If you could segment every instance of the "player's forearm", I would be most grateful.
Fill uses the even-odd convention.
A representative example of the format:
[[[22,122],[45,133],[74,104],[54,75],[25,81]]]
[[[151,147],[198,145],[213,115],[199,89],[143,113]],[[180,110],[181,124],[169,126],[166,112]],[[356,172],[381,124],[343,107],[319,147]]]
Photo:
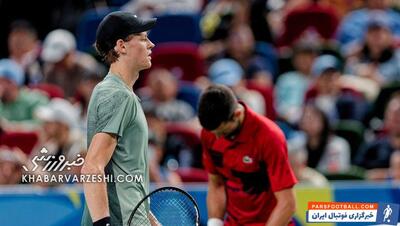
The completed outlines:
[[[106,182],[100,182],[98,183],[83,183],[85,199],[93,222],[109,216],[108,200]],[[86,175],[99,175],[104,176],[104,170],[102,170],[97,167],[92,166],[88,165],[84,165],[81,172]]]
[[[288,201],[286,202],[278,202],[270,216],[266,224],[266,226],[287,226],[292,217],[295,212],[295,203],[293,202]]]
[[[224,186],[209,186],[209,190],[207,195],[207,199],[208,217],[211,218],[216,218],[223,219],[224,217],[226,206],[226,197],[225,190]]]

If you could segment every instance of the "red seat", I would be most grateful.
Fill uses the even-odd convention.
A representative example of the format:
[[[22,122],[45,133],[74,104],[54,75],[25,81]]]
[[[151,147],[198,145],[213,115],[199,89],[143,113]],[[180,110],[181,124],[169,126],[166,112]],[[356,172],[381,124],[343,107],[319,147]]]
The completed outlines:
[[[322,38],[327,39],[334,38],[335,33],[339,23],[339,19],[337,14],[334,8],[327,6],[323,6],[317,3],[313,3],[300,7],[296,8],[288,13],[284,21],[284,31],[277,41],[277,46],[289,46],[293,44],[303,33],[305,31],[310,28],[314,28]]]
[[[167,126],[167,132],[168,134],[178,136],[182,138],[186,144],[188,146],[193,148],[194,147],[201,144],[200,137],[201,136],[192,129],[183,125],[177,124],[172,123]]]
[[[249,82],[245,85],[248,89],[257,91],[263,96],[265,103],[265,108],[266,116],[271,120],[275,120],[276,118],[276,114],[273,95],[273,89],[268,87],[264,87],[257,84],[253,82]]]
[[[171,43],[163,43],[159,44],[153,49],[152,58],[152,69],[159,68],[165,68],[169,70],[180,80],[193,81],[200,76],[204,75],[205,71],[204,66],[204,60],[200,55],[198,49],[198,45],[194,43],[180,42],[173,42]],[[149,72],[149,69],[144,72],[145,77]]]
[[[64,92],[62,88],[56,85],[47,83],[39,83],[41,84],[32,85],[28,87],[34,90],[38,90],[44,92],[50,99],[55,98],[64,98]]]
[[[208,180],[208,174],[205,170],[197,168],[178,168],[176,172],[181,178],[182,182],[207,182]]]
[[[0,135],[0,145],[4,145],[13,148],[13,147],[17,147],[21,149],[22,151],[28,155],[29,155],[35,146],[38,142],[39,138],[37,133],[35,132],[6,132]]]
[[[192,128],[181,124],[174,124],[167,125],[167,133],[169,138],[167,139],[175,140],[175,142],[179,142],[179,146],[175,143],[174,147],[166,150],[166,155],[170,155],[175,156],[176,159],[182,160],[182,167],[188,166],[200,168],[202,167],[202,150],[201,145],[200,134]],[[181,151],[189,151],[190,155],[190,161],[185,163],[185,158],[181,159]]]

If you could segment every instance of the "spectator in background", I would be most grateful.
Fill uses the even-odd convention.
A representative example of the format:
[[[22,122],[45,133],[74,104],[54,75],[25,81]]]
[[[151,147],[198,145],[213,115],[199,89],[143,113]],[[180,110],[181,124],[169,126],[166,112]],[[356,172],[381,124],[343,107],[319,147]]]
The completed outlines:
[[[276,47],[285,47],[290,46],[301,40],[323,45],[327,44],[330,45],[334,38],[339,22],[339,18],[335,8],[328,4],[324,4],[317,0],[296,0],[292,1],[288,1],[286,9],[287,14],[283,14],[283,19],[278,22],[283,22],[281,31],[277,30]],[[279,29],[279,26],[273,25]],[[287,8],[293,8],[290,10]]]
[[[40,140],[39,149],[31,153],[31,156],[38,155],[40,151],[43,147],[47,149],[49,155],[55,155],[57,160],[61,155],[65,157],[65,160],[71,162],[77,159],[77,155],[79,154],[83,156],[86,152],[85,143],[82,135],[79,130],[76,130],[79,117],[78,116],[79,112],[77,110],[71,103],[64,99],[59,98],[55,98],[50,101],[48,105],[39,107],[35,112],[35,116],[43,123]],[[75,169],[75,172],[80,172],[80,169]]]
[[[150,109],[154,109],[155,115],[159,118],[168,122],[186,122],[195,119],[195,113],[192,108],[189,104],[183,101],[176,99],[178,90],[178,81],[172,73],[166,69],[159,68],[151,71],[148,77],[147,84],[149,86],[139,91],[139,94],[142,99],[142,105],[145,110]]]
[[[201,27],[206,40],[200,47],[200,51],[205,59],[211,63],[217,59],[226,58],[231,58],[239,62],[246,72],[246,79],[254,80],[262,86],[272,86],[273,77],[276,76],[276,59],[270,59],[256,50],[256,41],[250,27],[242,17],[246,17],[249,5],[248,1],[212,1],[209,6],[214,5],[216,8],[206,8],[204,17],[201,22]]]
[[[250,108],[261,115],[265,115],[265,101],[262,95],[258,92],[254,90],[250,90],[246,88],[246,82],[244,79],[244,72],[240,64],[234,60],[230,59],[220,59],[212,64],[209,69],[208,74],[209,79],[211,83],[225,85],[231,88],[235,94],[238,98],[240,100],[247,104]]]
[[[74,104],[79,110],[80,114],[78,126],[83,134],[86,134],[87,130],[87,111],[91,95],[94,88],[102,79],[99,75],[95,74],[91,74],[91,75],[83,77],[79,84],[78,83],[77,91],[76,95],[74,97],[75,101]]]
[[[244,7],[240,7],[240,1],[234,1],[218,0],[208,2],[208,3],[203,11],[202,17],[200,21],[200,26],[204,40],[199,47],[200,52],[204,59],[208,60],[210,62],[214,61],[216,57],[224,51],[225,47],[225,41],[228,36],[229,30],[233,24],[237,24],[239,19],[244,12]]]
[[[359,151],[357,155],[354,163],[367,169],[371,169],[370,174],[376,175],[372,177],[383,179],[380,168],[385,170],[389,167],[390,159],[391,154],[396,150],[400,150],[400,93],[396,91],[393,95],[387,105],[384,117],[384,122],[386,133],[385,135],[374,140],[364,145]]]
[[[268,3],[268,0],[254,0],[250,2],[249,21],[255,40],[264,42],[273,43],[273,35],[269,24],[267,20],[267,16],[269,12],[271,7]]]
[[[242,24],[235,26],[231,27],[228,37],[226,41],[226,48],[224,56],[236,60],[244,69],[246,73],[244,74],[245,78],[251,80],[255,81],[262,86],[269,87],[273,85],[272,63],[264,57],[260,55],[255,52],[255,42],[254,37],[250,28],[247,24]]]
[[[400,81],[400,52],[393,44],[394,39],[390,28],[389,19],[385,17],[378,17],[374,18],[370,18],[368,22],[363,42],[361,42],[359,47],[350,54],[347,60],[347,65],[346,69],[348,73],[375,81],[379,85],[384,85],[391,82]]]
[[[49,33],[46,37],[43,44],[43,49],[41,53],[41,57],[45,63],[44,70],[44,77],[43,82],[57,85],[63,89],[66,98],[70,100],[74,97],[77,91],[77,87],[84,77],[90,76],[91,74],[96,73],[101,74],[98,70],[99,65],[94,58],[89,55],[76,50],[76,41],[74,35],[67,30],[57,29]]]
[[[40,42],[39,42],[36,30],[28,21],[22,20],[18,20],[11,23],[10,30],[8,36],[8,44],[9,58],[13,60],[19,64],[23,69],[25,73],[24,82],[25,85],[31,84],[35,84],[42,80],[43,76],[42,63],[39,58],[40,54]]]
[[[15,61],[8,59],[2,59],[0,62],[0,113],[1,119],[10,122],[8,123],[4,122],[3,127],[10,129],[32,129],[37,126],[37,122],[34,118],[33,113],[37,107],[47,104],[48,100],[47,97],[39,92],[23,88],[22,87],[24,79],[24,74],[22,69]]]
[[[311,104],[307,104],[304,109],[304,112],[299,124],[299,128],[305,133],[305,148],[307,151],[307,165],[312,168],[314,168],[323,173],[337,173],[344,172],[350,169],[350,147],[347,141],[333,134],[330,127],[329,120],[326,114],[316,106]]]
[[[350,119],[361,120],[366,112],[367,105],[366,100],[363,94],[357,90],[347,86],[343,85],[343,82],[341,70],[341,65],[338,59],[331,55],[322,55],[315,59],[312,69],[312,74],[314,77],[314,83],[306,93],[305,100],[306,102],[311,101],[315,102],[316,105],[328,115],[329,119],[333,122],[342,119]]]
[[[338,41],[342,44],[343,49],[345,49],[357,42],[363,41],[362,40],[363,35],[367,29],[367,25],[370,18],[387,17],[388,19],[390,29],[396,38],[400,36],[400,14],[394,10],[390,8],[391,1],[385,0],[365,0],[365,8],[359,9],[351,12],[346,16],[343,19],[338,29],[337,36]]]
[[[288,141],[288,154],[290,163],[292,167],[294,173],[299,182],[305,184],[318,187],[328,186],[329,182],[325,176],[316,170],[308,166],[307,165],[307,152],[303,143],[305,141],[302,139],[298,139],[294,138]],[[299,138],[302,136],[298,136]]]
[[[399,183],[400,181],[400,150],[399,150],[392,152],[390,159],[390,165],[388,174],[386,176],[391,180],[394,182]]]
[[[167,135],[166,122],[158,117],[153,110],[147,109],[145,113],[149,128],[149,153],[148,151],[149,159],[149,169],[150,181],[156,183],[166,183],[172,185],[180,185],[182,181],[181,180],[180,176],[176,173],[174,168],[163,165],[163,161],[162,161],[165,157],[167,150],[166,144],[167,140]]]
[[[336,107],[336,103],[341,92],[340,81],[340,77],[341,75],[339,62],[337,58],[331,55],[323,55],[316,58],[312,66],[311,72],[314,78],[314,86],[309,89],[306,93],[305,100],[306,102],[311,101],[315,102],[316,105],[327,114],[330,120],[336,120],[338,117],[338,113]]]
[[[158,15],[166,13],[199,13],[201,10],[203,1],[199,0],[182,0],[178,1],[174,0],[132,0],[128,2],[120,8],[124,11],[128,11],[137,15],[141,17],[145,17],[146,18],[151,17],[154,15]]]
[[[315,58],[317,53],[315,49],[310,45],[306,45],[304,44],[296,46],[293,50],[292,63],[294,67],[294,71],[287,72],[279,76],[275,88],[276,107],[280,117],[290,123],[293,124],[297,123],[301,116],[300,111],[301,113],[302,106],[304,102],[305,93],[309,88],[312,82],[313,78],[311,74],[311,69]]]
[[[241,1],[219,0],[208,2],[203,11],[203,15],[201,19],[200,27],[201,27],[204,39],[213,42],[217,41],[218,45],[210,45],[213,46],[217,46],[221,47],[223,45],[220,41],[224,40],[228,35],[229,29],[235,24],[244,23],[246,18],[248,1]],[[209,51],[214,52],[212,48]]]
[[[21,183],[22,175],[22,166],[26,163],[27,159],[25,154],[20,150],[16,149],[13,150],[7,147],[3,146],[4,147],[0,147],[0,185],[12,185],[19,184]]]

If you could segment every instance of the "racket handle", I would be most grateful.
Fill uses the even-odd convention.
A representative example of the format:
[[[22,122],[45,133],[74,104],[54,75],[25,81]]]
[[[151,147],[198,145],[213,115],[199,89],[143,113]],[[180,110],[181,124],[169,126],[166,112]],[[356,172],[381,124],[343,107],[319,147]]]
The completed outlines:
[[[224,224],[224,223],[221,219],[217,218],[210,218],[209,220],[208,218],[207,226],[223,226]]]

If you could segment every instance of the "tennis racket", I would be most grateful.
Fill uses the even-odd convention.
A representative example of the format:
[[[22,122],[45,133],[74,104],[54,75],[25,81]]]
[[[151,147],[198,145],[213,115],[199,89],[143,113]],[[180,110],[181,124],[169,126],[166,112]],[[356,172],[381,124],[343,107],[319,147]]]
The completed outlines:
[[[198,206],[194,199],[187,192],[175,187],[162,187],[153,191],[142,199],[136,206],[129,217],[128,226],[198,226],[200,217]]]

